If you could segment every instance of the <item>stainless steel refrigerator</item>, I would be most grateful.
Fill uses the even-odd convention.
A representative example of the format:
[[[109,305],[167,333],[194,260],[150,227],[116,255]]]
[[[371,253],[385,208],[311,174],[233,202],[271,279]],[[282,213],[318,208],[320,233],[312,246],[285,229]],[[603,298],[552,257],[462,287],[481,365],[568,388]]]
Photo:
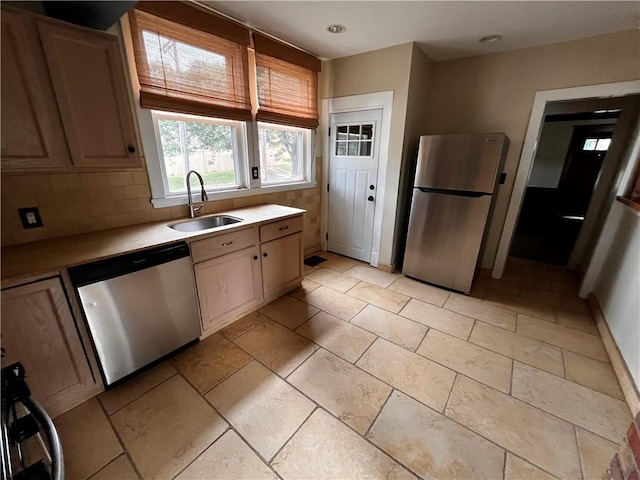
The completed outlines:
[[[509,141],[505,134],[470,134],[457,135],[422,136],[420,140],[403,268],[403,273],[407,276],[465,293],[470,291],[483,237]]]

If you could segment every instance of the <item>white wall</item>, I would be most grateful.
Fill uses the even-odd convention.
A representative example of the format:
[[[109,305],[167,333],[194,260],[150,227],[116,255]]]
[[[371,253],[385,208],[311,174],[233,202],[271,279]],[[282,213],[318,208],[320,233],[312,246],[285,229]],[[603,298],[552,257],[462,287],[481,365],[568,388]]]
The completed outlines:
[[[599,304],[612,334],[637,386],[640,386],[640,213],[616,201],[612,206],[604,226],[603,234],[596,248],[596,256],[603,263],[593,289],[593,293]]]

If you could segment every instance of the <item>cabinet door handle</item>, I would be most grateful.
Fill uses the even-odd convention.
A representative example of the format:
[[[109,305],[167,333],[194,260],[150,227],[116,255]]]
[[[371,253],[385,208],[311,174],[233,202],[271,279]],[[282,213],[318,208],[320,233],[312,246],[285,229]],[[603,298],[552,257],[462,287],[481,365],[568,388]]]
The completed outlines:
[[[288,229],[290,227],[287,225],[285,226],[283,226],[279,228],[279,231],[283,231]]]
[[[267,252],[264,252],[263,255],[263,257],[267,257],[268,256]]]
[[[228,246],[234,243],[232,242],[234,241],[230,241],[230,242],[220,244],[224,247]]]
[[[254,260],[258,260],[258,256],[256,255],[254,255],[253,258]]]
[[[134,146],[130,145],[127,148],[128,152],[130,153],[134,153],[136,152],[136,148]]]

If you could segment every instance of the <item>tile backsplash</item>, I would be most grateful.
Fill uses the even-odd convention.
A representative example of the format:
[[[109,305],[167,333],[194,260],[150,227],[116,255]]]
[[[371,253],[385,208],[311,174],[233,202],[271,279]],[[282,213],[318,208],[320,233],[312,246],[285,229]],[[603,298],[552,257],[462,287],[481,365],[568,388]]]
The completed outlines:
[[[34,241],[157,221],[186,218],[188,214],[186,206],[154,208],[150,201],[151,196],[147,171],[130,171],[86,173],[63,173],[32,175],[3,175],[1,181],[2,247]],[[320,244],[320,202],[321,188],[319,184],[313,188],[206,202],[205,214],[237,208],[272,203],[307,209],[304,220],[304,246],[307,253],[317,250]],[[17,209],[24,207],[38,207],[44,224],[43,228],[23,229]],[[321,158],[316,158],[317,178],[321,178]]]

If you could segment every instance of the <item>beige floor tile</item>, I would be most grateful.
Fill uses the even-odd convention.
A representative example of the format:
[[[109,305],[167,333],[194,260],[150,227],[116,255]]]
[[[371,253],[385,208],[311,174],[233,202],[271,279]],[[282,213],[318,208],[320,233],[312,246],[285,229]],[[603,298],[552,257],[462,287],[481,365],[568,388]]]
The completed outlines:
[[[290,296],[283,296],[259,310],[270,318],[292,330],[296,328],[306,321],[312,316],[318,313],[318,309]]]
[[[221,480],[234,479],[263,479],[276,480],[277,478],[271,470],[242,440],[234,431],[229,430],[200,456],[175,479],[178,480],[212,480],[217,479]]]
[[[560,376],[564,375],[563,361],[561,349],[535,339],[481,322],[476,322],[468,342],[470,342],[522,362]]]
[[[329,252],[320,252],[318,255],[329,260],[321,263],[320,266],[338,273],[343,273],[351,268],[358,263],[355,260],[351,260],[345,257],[333,254]]]
[[[367,331],[331,315],[325,312],[320,312],[296,330],[296,332],[350,362],[355,362],[377,337]]]
[[[613,441],[618,442],[624,435],[632,419],[626,403],[577,384],[526,365],[517,362],[514,366],[512,394],[515,397],[547,412]]]
[[[54,423],[59,434],[64,454],[66,478],[70,480],[87,478],[101,469],[122,453],[122,448],[97,399],[92,399],[55,418]]]
[[[101,394],[99,399],[108,415],[111,414],[137,398],[175,374],[176,370],[171,366],[169,362],[164,362],[116,387]]]
[[[246,364],[251,360],[251,356],[220,334],[216,333],[209,336],[197,344],[183,351],[171,360],[174,367],[201,393],[205,393]]]
[[[388,288],[390,290],[396,291],[422,301],[441,307],[443,306],[450,294],[448,291],[407,278],[399,276]]]
[[[253,361],[208,393],[206,397],[254,448],[267,460],[271,459],[293,434],[315,408],[315,404],[257,362]]]
[[[599,336],[599,332],[593,319],[591,313],[580,313],[560,307],[556,307],[557,319],[557,323],[561,325],[576,329],[588,333]]]
[[[273,468],[286,480],[309,479],[403,479],[416,478],[400,465],[365,440],[322,409],[317,409],[294,436],[278,454],[272,463]]]
[[[236,339],[235,343],[279,375],[285,377],[290,373],[312,354],[317,347],[301,336],[275,322],[268,320]]]
[[[467,339],[473,327],[475,320],[471,318],[412,298],[398,314],[429,327],[436,329],[465,340]]]
[[[551,281],[549,278],[539,276],[531,273],[531,271],[525,272],[519,272],[507,271],[500,280],[506,283],[515,283],[521,285],[524,289],[528,287],[531,288],[542,288],[551,289]],[[549,271],[547,277],[551,276]]]
[[[532,300],[577,312],[582,313],[589,314],[590,311],[586,301],[574,295],[567,295],[544,289],[522,289],[521,296]]]
[[[475,280],[474,285],[487,289],[493,290],[493,291],[511,295],[518,295],[520,292],[520,285],[516,283],[512,282],[507,282],[492,278],[489,274],[489,277],[479,275],[477,279]]]
[[[357,363],[359,367],[441,413],[445,405],[455,377],[455,372],[421,356],[396,345],[383,339],[378,339]]]
[[[363,301],[377,306],[393,313],[398,313],[406,304],[411,298],[407,296],[363,281],[347,292],[347,295],[357,298]]]
[[[578,446],[584,479],[589,480],[601,479],[606,471],[613,456],[618,450],[618,442],[614,443],[576,426],[576,433]]]
[[[145,478],[165,479],[173,477],[196,458],[217,438],[227,429],[228,425],[181,376],[176,375],[120,410],[111,417],[113,424],[141,474]]]
[[[452,293],[445,304],[444,308],[494,325],[503,328],[510,330],[515,330],[516,320],[516,315],[512,311],[489,304],[477,299],[454,293]]]
[[[138,477],[126,455],[121,455],[97,473],[90,478],[90,480],[138,480]]]
[[[487,290],[484,297],[484,301],[489,304],[518,313],[521,313],[533,316],[537,318],[552,322],[556,321],[555,307],[523,297],[505,294],[491,290]]]
[[[577,296],[578,292],[578,281],[563,281],[551,280],[551,287],[552,291],[566,295]]]
[[[314,290],[320,287],[321,285],[306,278],[303,278],[300,286],[288,294],[296,298],[301,299]]]
[[[266,320],[267,316],[257,311],[251,313],[227,326],[218,332],[226,338],[232,340]]]
[[[427,334],[416,352],[440,364],[508,394],[510,389],[512,365],[513,361],[511,359],[465,341],[432,329]]]
[[[372,428],[367,438],[394,458],[424,479],[498,479],[502,477],[504,456],[503,450],[464,427],[423,405],[398,391],[394,391]]]
[[[351,277],[323,268],[319,268],[305,277],[317,283],[333,289],[342,293],[344,293],[360,282],[359,281]]]
[[[517,328],[517,333],[531,337],[559,347],[603,361],[608,362],[608,356],[600,338],[580,331],[525,315],[518,315]]]
[[[572,479],[580,478],[580,467],[573,426],[538,409],[464,376],[458,376],[446,409],[446,414],[463,425],[532,463],[560,478]]]
[[[392,284],[398,277],[398,275],[380,270],[376,268],[362,265],[357,265],[344,272],[345,275],[367,282],[367,283],[376,285],[380,287],[385,288]]]
[[[351,320],[352,324],[359,326],[383,338],[399,345],[413,350],[417,347],[427,331],[427,327],[423,325],[380,308],[373,305],[369,305]]]
[[[383,405],[391,391],[391,387],[333,354],[323,349],[319,349],[299,368],[288,377],[287,381],[292,384],[327,410],[363,435],[368,429]]]
[[[504,480],[553,480],[557,477],[553,476],[524,460],[508,452],[507,455]]]
[[[584,386],[619,399],[625,400],[624,396],[620,388],[619,382],[611,365],[588,357],[565,350],[563,353],[566,375],[567,379]]]
[[[360,311],[366,306],[365,302],[338,292],[324,286],[321,286],[303,297],[301,300],[335,316],[344,320],[349,321]]]

